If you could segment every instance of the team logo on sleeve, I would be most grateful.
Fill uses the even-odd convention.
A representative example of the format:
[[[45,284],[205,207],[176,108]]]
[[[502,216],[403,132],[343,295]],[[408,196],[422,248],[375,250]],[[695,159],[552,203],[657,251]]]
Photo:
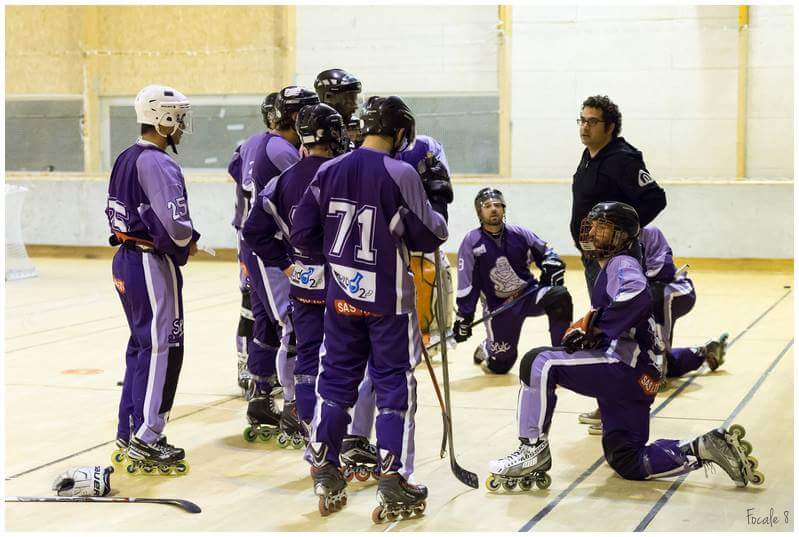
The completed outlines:
[[[511,266],[506,256],[500,256],[496,261],[494,266],[489,272],[489,277],[494,285],[494,291],[497,297],[502,298],[506,298],[512,295],[522,288],[527,285],[525,281],[519,278]]]
[[[171,344],[175,343],[179,343],[183,337],[184,331],[184,324],[183,319],[178,318],[173,320],[172,324],[172,328],[171,332],[168,337],[168,342]]]
[[[654,182],[654,180],[649,173],[645,169],[640,169],[638,175],[638,183],[640,187],[644,187],[649,184]]]
[[[319,290],[325,288],[324,269],[323,265],[307,265],[297,262],[294,267],[290,280],[291,284],[296,287],[311,290]]]
[[[375,302],[376,280],[376,273],[369,271],[363,271],[352,268],[331,263],[329,263],[335,280],[341,289],[350,297],[358,300],[370,302]]]

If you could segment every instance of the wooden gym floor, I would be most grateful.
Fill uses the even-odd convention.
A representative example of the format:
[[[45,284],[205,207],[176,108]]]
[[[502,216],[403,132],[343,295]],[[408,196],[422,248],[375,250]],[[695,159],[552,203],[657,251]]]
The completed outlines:
[[[235,263],[192,261],[185,269],[186,353],[174,409],[166,431],[171,442],[186,449],[192,471],[181,478],[133,477],[118,469],[111,477],[115,495],[189,499],[202,506],[202,514],[194,515],[163,505],[99,504],[5,504],[6,530],[217,531],[585,531],[794,530],[794,380],[792,272],[691,270],[699,296],[695,310],[677,323],[675,345],[698,345],[726,331],[731,343],[726,365],[714,374],[704,370],[673,382],[670,390],[658,396],[652,408],[651,438],[691,438],[727,421],[744,424],[766,478],[764,486],[736,489],[725,473],[697,471],[685,477],[645,482],[624,481],[602,459],[601,442],[577,422],[577,413],[594,409],[593,401],[561,389],[550,437],[553,457],[550,490],[491,494],[484,488],[488,460],[505,455],[516,447],[515,409],[518,383],[517,368],[508,376],[487,376],[472,364],[472,351],[485,332],[479,328],[472,339],[450,353],[456,453],[460,465],[479,474],[482,488],[471,491],[452,476],[448,459],[440,460],[441,416],[425,365],[417,369],[419,404],[416,429],[417,460],[416,481],[429,485],[430,496],[425,517],[378,526],[371,525],[370,514],[375,504],[375,482],[351,484],[345,510],[321,519],[301,451],[279,449],[273,442],[248,444],[242,437],[246,407],[235,382],[234,334],[238,319],[239,298]],[[128,329],[110,277],[110,259],[34,258],[40,277],[6,284],[5,325],[5,495],[45,496],[56,476],[70,466],[109,464],[113,441]],[[520,344],[520,352],[547,343],[546,320],[527,319]],[[581,271],[569,270],[566,278],[575,299],[575,314],[582,314],[589,305]]]

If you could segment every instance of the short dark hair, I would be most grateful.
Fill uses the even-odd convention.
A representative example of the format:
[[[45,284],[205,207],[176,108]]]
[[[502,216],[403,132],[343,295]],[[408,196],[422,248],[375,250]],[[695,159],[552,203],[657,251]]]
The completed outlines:
[[[621,132],[622,126],[622,115],[617,105],[606,95],[595,95],[589,97],[583,102],[582,107],[589,107],[602,110],[603,114],[603,119],[607,125],[613,123],[615,126],[612,135],[615,139]]]
[[[147,134],[150,132],[155,132],[155,127],[151,125],[147,124],[141,124],[140,134],[143,135]]]

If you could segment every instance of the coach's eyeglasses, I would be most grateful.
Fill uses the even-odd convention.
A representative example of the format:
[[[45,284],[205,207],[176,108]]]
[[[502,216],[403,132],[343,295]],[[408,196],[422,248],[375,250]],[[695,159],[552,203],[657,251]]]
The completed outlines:
[[[586,119],[586,118],[581,117],[576,119],[576,121],[577,125],[582,126],[586,124],[587,124],[591,127],[593,127],[600,123],[604,123],[605,121],[604,120],[600,120],[596,118],[590,118]]]

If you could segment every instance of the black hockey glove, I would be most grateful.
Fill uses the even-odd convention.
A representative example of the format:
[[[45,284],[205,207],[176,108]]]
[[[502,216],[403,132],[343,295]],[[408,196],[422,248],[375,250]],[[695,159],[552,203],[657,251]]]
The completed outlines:
[[[458,315],[453,326],[453,336],[456,342],[460,343],[464,342],[472,336],[472,329],[470,325],[473,320],[473,316],[462,317]]]
[[[422,180],[425,191],[433,208],[447,219],[448,215],[446,206],[453,201],[453,192],[449,175],[445,166],[429,152],[426,157],[418,163],[417,170]]]
[[[565,282],[565,263],[560,259],[556,257],[546,258],[542,263],[541,268],[540,282],[542,286],[563,286]]]

